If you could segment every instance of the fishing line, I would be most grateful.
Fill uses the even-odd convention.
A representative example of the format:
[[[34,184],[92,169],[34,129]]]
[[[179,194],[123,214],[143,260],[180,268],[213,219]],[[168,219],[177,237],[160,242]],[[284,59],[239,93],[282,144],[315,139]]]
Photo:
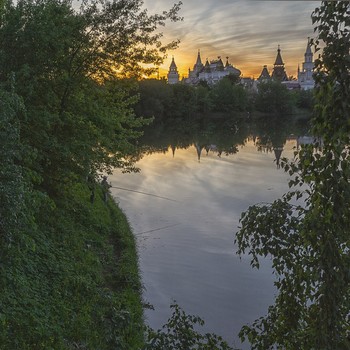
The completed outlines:
[[[179,223],[175,224],[174,224],[158,228],[147,231],[141,232],[134,234],[136,236],[144,234],[153,232],[168,228],[170,228],[181,224]]]
[[[179,202],[176,200],[165,197],[160,196],[153,194],[148,193],[140,191],[129,189],[124,188],[115,186],[111,186],[111,188],[113,188],[126,191],[142,194],[158,198],[168,200],[168,201]]]

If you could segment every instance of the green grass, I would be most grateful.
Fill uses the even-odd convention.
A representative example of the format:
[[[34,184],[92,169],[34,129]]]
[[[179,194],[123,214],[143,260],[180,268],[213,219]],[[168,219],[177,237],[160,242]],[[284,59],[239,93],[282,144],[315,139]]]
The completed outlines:
[[[35,226],[19,233],[10,247],[4,247],[1,256],[0,275],[3,292],[0,296],[0,349],[9,350],[89,349],[93,350],[116,349],[141,349],[143,342],[143,315],[141,299],[141,286],[138,270],[135,242],[128,223],[123,213],[111,199],[105,204],[102,199],[102,194],[98,191],[94,204],[89,201],[89,189],[78,183],[53,205],[42,205],[35,219]]]

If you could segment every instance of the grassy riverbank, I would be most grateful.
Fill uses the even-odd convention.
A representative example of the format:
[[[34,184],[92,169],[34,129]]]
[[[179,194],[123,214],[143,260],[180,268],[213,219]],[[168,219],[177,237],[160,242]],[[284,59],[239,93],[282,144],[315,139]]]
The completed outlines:
[[[97,189],[94,203],[89,203],[90,192],[86,185],[76,184],[51,206],[46,205],[40,208],[40,215],[37,216],[35,232],[26,232],[9,249],[2,265],[2,282],[7,285],[0,298],[0,348],[6,350],[47,349],[139,349],[143,342],[143,318],[141,298],[141,284],[139,278],[135,243],[126,218],[111,198],[104,204],[101,189]]]

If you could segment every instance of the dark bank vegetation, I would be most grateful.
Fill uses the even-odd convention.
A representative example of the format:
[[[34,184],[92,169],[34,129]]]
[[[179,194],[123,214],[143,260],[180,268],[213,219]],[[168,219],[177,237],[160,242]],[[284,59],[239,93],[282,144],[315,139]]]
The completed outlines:
[[[350,80],[350,63],[349,59],[350,39],[350,3],[343,1],[325,1],[313,12],[312,19],[318,33],[318,38],[313,42],[317,51],[324,45],[323,53],[315,63],[315,107],[311,122],[312,134],[320,140],[313,145],[305,146],[295,153],[295,157],[292,161],[284,160],[281,166],[291,175],[290,191],[281,198],[272,203],[251,206],[242,216],[240,230],[236,236],[239,254],[247,253],[251,255],[251,266],[258,268],[261,257],[270,256],[276,279],[275,285],[278,292],[274,303],[269,309],[266,315],[243,327],[240,333],[241,339],[249,341],[253,349],[298,349],[343,350],[350,348],[350,274],[349,246],[350,214],[350,193],[349,140],[350,100],[349,92]]]
[[[141,134],[141,128],[150,121],[135,117],[133,110],[135,79],[149,72],[141,64],[161,62],[167,49],[175,47],[177,42],[161,45],[161,34],[154,31],[167,20],[177,20],[178,5],[160,15],[150,16],[141,9],[142,1],[134,0],[110,2],[91,1],[74,4],[68,0],[21,0],[14,2],[4,1],[0,10],[0,239],[0,348],[5,350],[46,349],[141,349],[144,340],[140,285],[135,245],[125,217],[111,199],[106,200],[100,182],[100,174],[110,172],[114,168],[130,171],[134,170],[134,161],[137,157],[136,140]]]

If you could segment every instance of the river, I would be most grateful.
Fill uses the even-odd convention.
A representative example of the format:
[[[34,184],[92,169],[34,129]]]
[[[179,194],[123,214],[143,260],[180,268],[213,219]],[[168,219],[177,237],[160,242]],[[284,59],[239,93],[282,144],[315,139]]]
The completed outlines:
[[[238,257],[234,243],[235,233],[238,229],[241,213],[251,205],[263,202],[270,202],[279,197],[288,190],[288,175],[276,165],[275,151],[283,148],[282,155],[291,158],[296,144],[295,138],[283,140],[279,147],[262,145],[262,138],[250,137],[230,148],[232,152],[220,152],[216,145],[211,145],[211,150],[195,143],[185,147],[163,147],[161,152],[153,151],[143,157],[136,165],[142,170],[138,173],[124,174],[117,170],[109,178],[113,186],[121,188],[112,189],[113,196],[127,215],[137,240],[140,267],[144,286],[144,300],[154,306],[154,310],[145,310],[147,322],[151,327],[158,329],[166,322],[170,315],[170,305],[174,299],[187,313],[201,316],[205,321],[204,332],[213,332],[224,337],[231,345],[244,349],[249,349],[248,343],[240,344],[238,333],[242,326],[266,314],[268,306],[273,303],[275,291],[273,284],[274,278],[269,259],[264,260],[259,270],[251,268],[249,256]]]

